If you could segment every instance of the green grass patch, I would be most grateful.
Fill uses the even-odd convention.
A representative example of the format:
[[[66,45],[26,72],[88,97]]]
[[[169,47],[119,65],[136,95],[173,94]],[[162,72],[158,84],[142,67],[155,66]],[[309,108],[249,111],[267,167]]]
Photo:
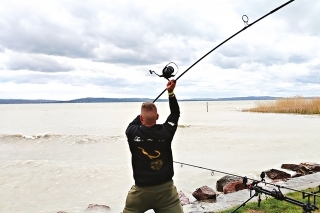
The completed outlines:
[[[260,207],[258,207],[258,202],[250,202],[248,203],[244,206],[237,210],[237,213],[301,213],[303,212],[303,208],[297,205],[289,203],[290,202],[278,200],[272,197],[270,197],[266,199],[264,195],[260,195],[262,200],[260,204]],[[290,198],[304,202],[304,203],[308,201],[307,198],[303,199],[303,196],[301,192],[291,192],[293,193],[288,193],[284,195],[289,198]],[[221,213],[229,213],[238,208],[241,204],[233,208],[218,212]],[[315,187],[313,188],[309,188],[303,191],[308,192],[315,192],[319,191],[319,187]],[[316,205],[319,209],[320,207],[320,197],[316,197]],[[311,212],[317,213],[320,213],[320,209]],[[257,200],[259,196],[255,196],[252,200]],[[310,203],[313,204],[313,197],[310,199]],[[316,195],[320,196],[320,192]]]

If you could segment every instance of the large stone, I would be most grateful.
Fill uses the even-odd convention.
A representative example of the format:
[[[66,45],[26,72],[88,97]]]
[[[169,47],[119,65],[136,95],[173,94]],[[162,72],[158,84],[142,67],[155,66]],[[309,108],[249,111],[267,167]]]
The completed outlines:
[[[295,164],[283,164],[282,163],[281,168],[294,171],[300,170],[298,169],[300,168],[299,165]]]
[[[309,169],[310,168],[304,166],[300,166],[300,167],[297,171],[297,172],[302,174],[305,175],[312,174],[313,172],[313,171]]]
[[[190,202],[188,198],[186,196],[182,191],[179,191],[179,198],[182,206],[185,205],[190,204]]]
[[[235,182],[241,180],[242,182],[242,178],[240,177],[228,175],[225,176],[221,178],[217,181],[216,186],[217,191],[222,192],[223,192],[223,187],[227,184],[231,182]]]
[[[276,179],[281,180],[291,178],[291,175],[290,174],[283,171],[282,171],[275,169],[269,169],[271,170],[264,171],[267,176],[271,179],[273,180]]]
[[[205,185],[206,186],[203,186],[197,189],[192,194],[199,202],[199,200],[216,199],[216,195],[215,191],[211,188]]]
[[[307,162],[305,163],[300,163],[299,167],[300,165],[300,167],[304,167],[308,169],[313,172],[320,172],[320,164],[313,163]]]
[[[223,188],[223,193],[226,194],[235,192],[241,190],[245,189],[245,185],[244,185],[242,180],[237,180],[239,181],[230,182],[226,184]]]
[[[295,164],[282,164],[281,168],[291,170],[296,172],[293,176],[292,174],[292,178],[298,177],[310,174],[317,172],[320,172],[320,164],[305,162],[307,163],[300,163],[299,165]]]
[[[292,175],[292,178],[300,177],[304,175],[305,174],[299,173],[301,172],[296,172],[296,173]]]
[[[109,207],[110,206],[95,204],[89,204],[86,210],[87,211],[100,211],[98,212],[104,211],[108,211],[112,209]]]

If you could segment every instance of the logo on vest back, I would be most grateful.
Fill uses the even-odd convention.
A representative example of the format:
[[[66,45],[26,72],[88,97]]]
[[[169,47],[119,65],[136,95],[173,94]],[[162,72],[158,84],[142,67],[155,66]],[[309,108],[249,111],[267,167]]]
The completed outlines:
[[[134,139],[135,142],[140,142],[145,141],[143,140],[138,136],[137,135]]]

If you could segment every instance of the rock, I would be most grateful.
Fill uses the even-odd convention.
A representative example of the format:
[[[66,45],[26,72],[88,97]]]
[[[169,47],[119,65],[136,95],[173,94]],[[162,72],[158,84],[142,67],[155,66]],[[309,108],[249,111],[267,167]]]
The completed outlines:
[[[178,191],[180,192],[177,194],[179,194],[179,198],[182,206],[185,205],[190,204],[190,202],[188,198],[186,196],[182,191]]]
[[[269,169],[271,170],[264,171],[267,176],[271,179],[273,180],[276,179],[282,179],[280,180],[291,178],[291,175],[290,174],[283,171],[282,171],[275,169]]]
[[[303,175],[312,174],[313,173],[312,170],[311,170],[308,168],[304,166],[300,166],[299,170],[297,170],[297,172],[303,174]]]
[[[96,204],[89,204],[89,205],[86,210],[87,211],[92,211],[90,210],[99,211],[103,210],[106,211],[112,210],[111,209],[109,206]]]
[[[230,182],[226,184],[223,188],[223,193],[226,194],[235,192],[241,190],[245,189],[245,185],[244,185],[242,180],[237,180],[239,181]]]
[[[282,163],[281,168],[291,170],[296,172],[293,176],[292,174],[292,178],[299,177],[305,175],[311,174],[316,172],[320,172],[320,164],[305,162],[307,163],[300,163],[299,165],[295,164],[283,164]]]
[[[192,194],[198,201],[201,200],[212,199],[216,199],[216,195],[215,191],[211,188],[205,185],[206,186],[203,186],[197,189]]]
[[[299,172],[296,172],[293,176],[292,174],[292,178],[294,178],[299,177],[305,175]]]
[[[240,177],[233,176],[229,175],[227,175],[223,177],[218,180],[216,184],[216,188],[218,192],[223,192],[223,188],[227,183],[231,182],[235,182],[239,180],[243,181],[242,180],[242,178]]]
[[[320,164],[313,163],[307,162],[305,163],[300,163],[299,165],[300,167],[304,167],[304,168],[308,169],[313,172],[320,172]]]
[[[63,211],[59,211],[56,213],[68,213],[64,211]]]
[[[282,163],[281,168],[289,170],[295,171],[299,170],[299,165],[295,164],[283,164]]]

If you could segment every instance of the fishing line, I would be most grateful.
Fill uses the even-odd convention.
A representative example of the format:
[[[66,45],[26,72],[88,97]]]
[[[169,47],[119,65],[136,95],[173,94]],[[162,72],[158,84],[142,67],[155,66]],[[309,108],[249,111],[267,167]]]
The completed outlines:
[[[249,20],[248,16],[244,15],[243,14],[242,19],[245,25],[245,27],[222,42],[199,59],[186,70],[179,76],[176,79],[176,81],[180,78],[194,66],[204,58],[218,48],[231,39],[237,35],[250,27],[261,20],[275,12],[293,2],[295,0],[291,0],[287,2],[276,8],[270,12],[253,22],[254,23],[248,24]],[[160,96],[167,90],[165,89],[154,99],[153,103],[157,101]],[[152,73],[152,71],[149,72]]]

